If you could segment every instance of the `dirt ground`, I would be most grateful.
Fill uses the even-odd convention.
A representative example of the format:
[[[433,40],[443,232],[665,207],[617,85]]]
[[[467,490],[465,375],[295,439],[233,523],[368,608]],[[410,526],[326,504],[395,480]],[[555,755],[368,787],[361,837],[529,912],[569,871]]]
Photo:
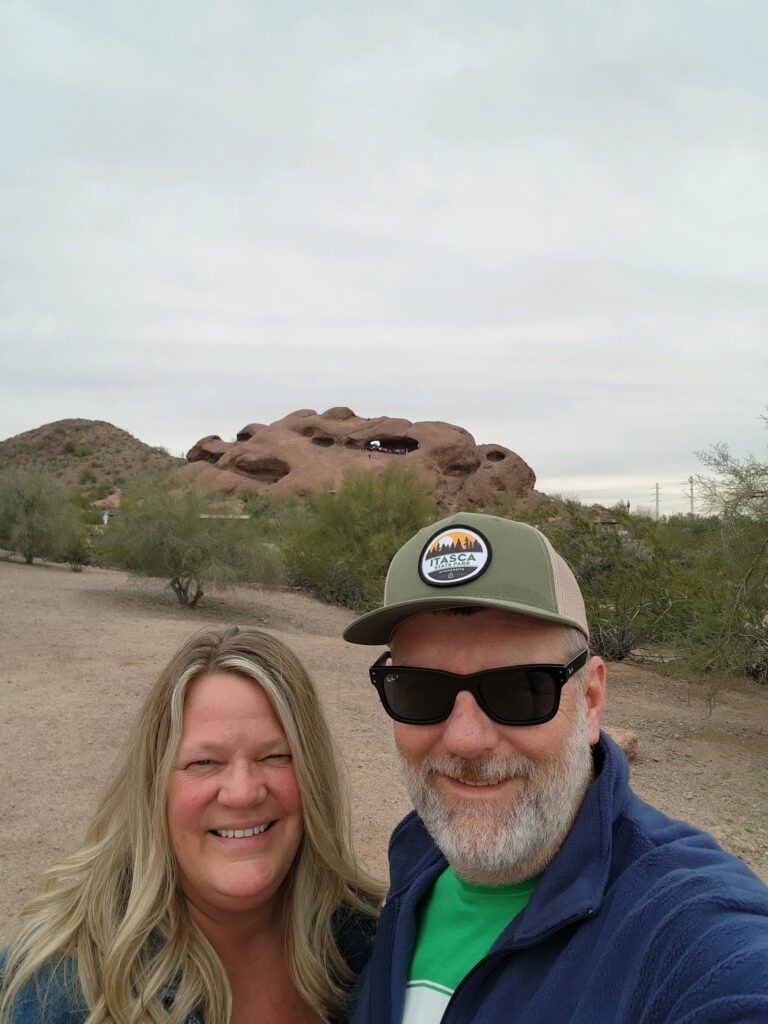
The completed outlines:
[[[393,759],[390,727],[365,673],[379,650],[348,646],[339,637],[351,614],[292,592],[239,589],[207,597],[195,613],[178,608],[159,581],[134,581],[122,573],[90,568],[76,575],[65,567],[0,561],[0,608],[1,634],[0,687],[2,759],[0,770],[0,930],[39,885],[42,870],[77,845],[142,697],[170,655],[193,630],[208,624],[260,624],[294,647],[314,675],[349,773],[357,847],[371,868],[385,875],[387,834],[409,806]],[[632,766],[633,785],[640,794],[666,812],[705,828],[768,882],[768,691],[747,683],[707,696],[707,690],[633,664],[610,664],[607,723],[628,727],[639,734],[639,752]]]

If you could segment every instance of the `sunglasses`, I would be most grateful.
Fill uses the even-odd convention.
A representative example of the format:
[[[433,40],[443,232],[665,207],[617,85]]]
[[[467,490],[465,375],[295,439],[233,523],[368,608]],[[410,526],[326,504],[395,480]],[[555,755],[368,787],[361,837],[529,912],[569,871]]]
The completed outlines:
[[[502,667],[465,675],[432,669],[389,665],[384,664],[392,655],[385,651],[369,669],[370,678],[388,715],[396,721],[408,724],[427,725],[445,721],[451,713],[458,693],[464,691],[471,693],[484,713],[496,723],[520,726],[542,724],[552,719],[558,711],[562,686],[587,662],[588,650],[584,650],[566,665],[543,664]]]

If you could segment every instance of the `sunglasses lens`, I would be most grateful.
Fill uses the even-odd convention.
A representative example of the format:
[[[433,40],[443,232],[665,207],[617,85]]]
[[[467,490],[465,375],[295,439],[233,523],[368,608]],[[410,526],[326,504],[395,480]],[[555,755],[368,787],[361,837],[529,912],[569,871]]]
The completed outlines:
[[[485,704],[494,716],[503,721],[511,724],[533,722],[546,717],[553,711],[558,691],[555,681],[550,674],[532,669],[526,669],[521,671],[508,670],[491,673],[483,679],[480,685],[480,691]]]
[[[451,714],[457,694],[464,690],[471,692],[489,716],[502,724],[517,725],[536,724],[552,717],[558,706],[561,683],[558,668],[522,666],[496,669],[470,676],[453,675],[448,672],[375,665],[371,672],[389,713],[406,722],[418,724],[442,722]]]
[[[386,673],[383,679],[383,690],[388,705],[396,715],[415,723],[442,720],[450,714],[454,696],[452,689],[438,676],[432,676],[427,672],[410,673],[406,671]]]

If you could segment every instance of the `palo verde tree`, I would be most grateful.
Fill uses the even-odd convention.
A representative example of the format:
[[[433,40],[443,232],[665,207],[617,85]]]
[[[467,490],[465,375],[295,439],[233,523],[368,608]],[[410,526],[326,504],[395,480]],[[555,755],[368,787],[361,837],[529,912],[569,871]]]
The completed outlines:
[[[610,510],[610,517],[602,516],[572,500],[551,498],[532,507],[518,508],[501,505],[497,513],[531,523],[540,529],[569,564],[577,579],[584,598],[590,629],[590,643],[594,652],[612,660],[624,660],[634,649],[676,642],[681,619],[688,600],[688,568],[667,551],[660,523],[647,516],[631,514],[623,503]]]
[[[720,520],[719,551],[713,553],[716,572],[712,574],[712,586],[698,624],[698,642],[705,654],[705,667],[747,672],[763,684],[768,684],[768,463],[753,456],[740,459],[733,456],[726,445],[720,443],[698,457],[713,475],[699,476],[699,486],[709,511],[716,514]]]
[[[347,474],[338,492],[328,489],[309,500],[302,515],[297,516],[287,527],[283,541],[289,579],[322,600],[344,605],[355,610],[364,610],[381,602],[386,571],[393,555],[410,536],[436,517],[435,504],[426,484],[413,470],[393,461],[381,475],[368,472],[354,472]]]
[[[610,526],[586,514],[586,510],[572,502],[566,502],[558,517],[542,525],[542,530],[571,565],[583,594],[590,624],[591,644],[595,652],[613,660],[623,660],[636,648],[663,643],[674,635],[678,612],[687,599],[684,570],[668,557],[662,543],[658,523],[646,516],[631,515],[619,505],[614,509]]]
[[[280,579],[280,559],[273,546],[266,545],[256,523],[228,515],[213,498],[193,492],[176,492],[168,480],[152,480],[127,487],[119,511],[105,528],[97,546],[97,555],[102,564],[125,569],[137,575],[165,578],[180,603],[194,608],[204,596],[204,587],[214,585],[220,587],[236,583],[258,583],[274,586]]]
[[[28,565],[37,557],[59,558],[71,546],[79,532],[79,516],[65,483],[35,470],[9,469],[0,473],[0,545],[23,556]]]

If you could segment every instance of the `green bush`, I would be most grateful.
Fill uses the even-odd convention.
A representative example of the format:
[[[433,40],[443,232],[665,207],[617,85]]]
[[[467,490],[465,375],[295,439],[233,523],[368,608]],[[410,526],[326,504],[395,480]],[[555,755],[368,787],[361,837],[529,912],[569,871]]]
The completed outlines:
[[[302,513],[286,526],[283,542],[289,581],[305,588],[320,599],[359,610],[370,608],[381,602],[386,571],[393,555],[412,534],[436,517],[435,503],[422,479],[414,471],[393,462],[380,477],[372,473],[349,473],[337,493],[329,489],[310,500]]]
[[[72,572],[82,572],[83,568],[91,563],[91,550],[87,535],[83,529],[76,533],[64,547],[62,551],[62,557],[69,565]]]
[[[525,510],[507,506],[503,510],[508,517],[528,522],[541,530],[570,565],[578,581],[584,598],[594,652],[610,660],[624,660],[634,649],[676,642],[689,602],[689,575],[681,562],[672,558],[664,541],[663,524],[646,516],[631,515],[622,503],[611,510],[608,523],[591,510],[572,500],[550,499]]]
[[[571,565],[579,583],[585,600],[593,650],[604,657],[614,660],[624,660],[633,649],[663,643],[676,635],[675,618],[687,597],[681,570],[671,561],[660,542],[658,524],[648,517],[632,516],[621,510],[615,510],[614,523],[604,526],[572,503],[568,503],[560,519],[543,525],[542,530]]]
[[[269,495],[252,490],[242,492],[240,496],[244,512],[253,519],[262,519],[269,518],[273,512],[273,503]]]
[[[249,582],[276,585],[281,577],[280,557],[274,546],[266,543],[253,522],[229,518],[207,497],[194,492],[176,493],[168,481],[153,479],[127,488],[119,511],[104,530],[97,546],[98,559],[104,564],[125,569],[137,575],[166,578],[180,604],[195,607],[203,597],[205,586]]]
[[[10,469],[0,473],[0,544],[11,551],[20,553],[29,565],[35,557],[58,558],[78,531],[78,514],[67,487],[60,481],[39,471]]]
[[[768,462],[752,456],[741,459],[732,456],[726,445],[717,445],[699,457],[714,476],[698,477],[709,511],[717,515],[718,528],[709,546],[709,586],[698,604],[693,638],[699,664],[708,670],[745,672],[764,685],[768,684]]]

